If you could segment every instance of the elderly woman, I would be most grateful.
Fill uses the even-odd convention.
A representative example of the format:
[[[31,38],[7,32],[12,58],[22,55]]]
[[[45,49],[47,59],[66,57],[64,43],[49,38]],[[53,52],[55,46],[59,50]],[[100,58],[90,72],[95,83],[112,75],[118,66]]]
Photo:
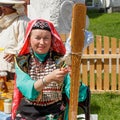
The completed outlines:
[[[29,20],[29,19],[25,14],[24,7],[25,1],[23,0],[0,0],[0,76],[8,74],[7,79],[8,80],[9,80],[13,79],[14,73],[15,72],[14,68],[14,64],[13,59],[16,54],[18,54],[23,44],[23,39],[25,35],[26,27]]]
[[[15,102],[13,102],[13,105],[16,110],[17,109],[17,114],[15,119],[18,120],[49,120],[62,120],[65,108],[63,101],[62,94],[66,92],[69,96],[69,92],[70,78],[68,66],[62,67],[58,64],[59,58],[61,58],[65,53],[65,48],[60,37],[52,23],[48,21],[41,19],[34,19],[36,20],[31,20],[28,24],[24,44],[21,50],[16,58],[16,64],[15,68],[16,72],[16,83],[17,87],[22,95],[22,96],[23,97],[19,96],[15,99],[18,99],[19,97],[20,103],[17,108],[17,103],[15,108]],[[81,98],[84,99],[83,95]],[[15,94],[14,96],[18,94],[14,93]],[[67,120],[66,118],[63,119]]]

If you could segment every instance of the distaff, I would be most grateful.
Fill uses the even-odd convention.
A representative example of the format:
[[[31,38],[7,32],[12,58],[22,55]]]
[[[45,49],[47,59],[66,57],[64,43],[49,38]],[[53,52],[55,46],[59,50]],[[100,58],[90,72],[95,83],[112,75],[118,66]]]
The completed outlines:
[[[85,40],[84,33],[86,21],[86,6],[82,4],[78,4],[80,3],[76,4],[75,4],[73,8],[72,17],[72,27],[71,40],[72,56],[71,60],[72,58],[72,62],[71,66],[72,64],[71,79],[70,99],[69,112],[69,120],[76,120],[77,118],[78,102],[79,88],[80,80],[79,82],[80,74],[80,67],[82,51],[84,46],[84,38]]]

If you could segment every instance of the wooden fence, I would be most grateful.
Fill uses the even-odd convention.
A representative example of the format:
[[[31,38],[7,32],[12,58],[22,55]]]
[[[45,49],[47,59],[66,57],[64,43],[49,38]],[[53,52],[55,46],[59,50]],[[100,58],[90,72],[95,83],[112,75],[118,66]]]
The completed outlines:
[[[107,36],[102,36],[98,35],[94,37],[94,42],[89,45],[91,46],[89,46],[83,51],[81,65],[80,67],[81,71],[81,78],[80,78],[85,84],[89,86],[92,92],[106,92],[104,91],[111,92],[119,92],[120,90],[120,40],[119,40],[115,38],[110,38]],[[61,36],[64,42],[68,36],[63,34]]]
[[[90,46],[86,48],[83,52],[82,56],[81,67],[80,65],[81,73],[80,78],[83,82],[84,83],[90,87],[91,91],[96,93],[108,91],[106,92],[115,92],[120,93],[120,40],[119,40],[115,38],[110,38],[106,36],[97,36],[99,35],[95,36],[94,42],[90,44]],[[10,91],[13,91],[13,82],[9,81],[11,82],[6,86],[11,86],[10,88],[8,87],[9,92]],[[61,34],[61,36],[64,42],[65,42],[68,36],[68,34]]]

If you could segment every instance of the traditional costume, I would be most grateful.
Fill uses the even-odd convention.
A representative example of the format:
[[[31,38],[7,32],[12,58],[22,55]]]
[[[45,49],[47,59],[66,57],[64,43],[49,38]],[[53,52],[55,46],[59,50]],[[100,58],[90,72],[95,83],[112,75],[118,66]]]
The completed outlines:
[[[65,55],[66,50],[64,45],[59,35],[51,22],[41,19],[34,19],[36,20],[31,20],[28,24],[26,32],[25,41],[23,46],[21,50],[16,58],[16,83],[17,87],[15,89],[14,93],[14,97],[12,113],[12,119],[20,120],[24,119],[25,120],[57,120],[61,119],[67,120],[68,118],[67,114],[68,110],[65,103],[65,105],[64,106],[63,97],[64,93],[69,99],[70,91],[70,76],[68,73],[65,77],[63,82],[59,84],[58,83],[53,81],[47,85],[39,92],[34,88],[34,84],[37,80],[41,80],[47,75],[54,70],[61,67],[57,65],[58,59]],[[30,34],[32,29],[41,29],[50,31],[52,35],[52,45],[49,51],[45,54],[38,54],[34,52],[30,46],[30,40],[29,36]],[[80,86],[80,92],[82,89],[82,91],[79,97],[79,101],[84,101],[86,98],[86,92],[87,88],[83,83],[81,88]],[[63,109],[63,106],[67,108]],[[15,118],[15,114],[17,114],[16,116]]]

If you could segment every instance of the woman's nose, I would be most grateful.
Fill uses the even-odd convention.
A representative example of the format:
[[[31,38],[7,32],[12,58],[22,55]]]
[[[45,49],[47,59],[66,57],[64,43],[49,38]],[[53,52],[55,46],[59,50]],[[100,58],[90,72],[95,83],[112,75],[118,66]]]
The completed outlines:
[[[40,44],[44,44],[44,39],[42,37],[40,40]]]

